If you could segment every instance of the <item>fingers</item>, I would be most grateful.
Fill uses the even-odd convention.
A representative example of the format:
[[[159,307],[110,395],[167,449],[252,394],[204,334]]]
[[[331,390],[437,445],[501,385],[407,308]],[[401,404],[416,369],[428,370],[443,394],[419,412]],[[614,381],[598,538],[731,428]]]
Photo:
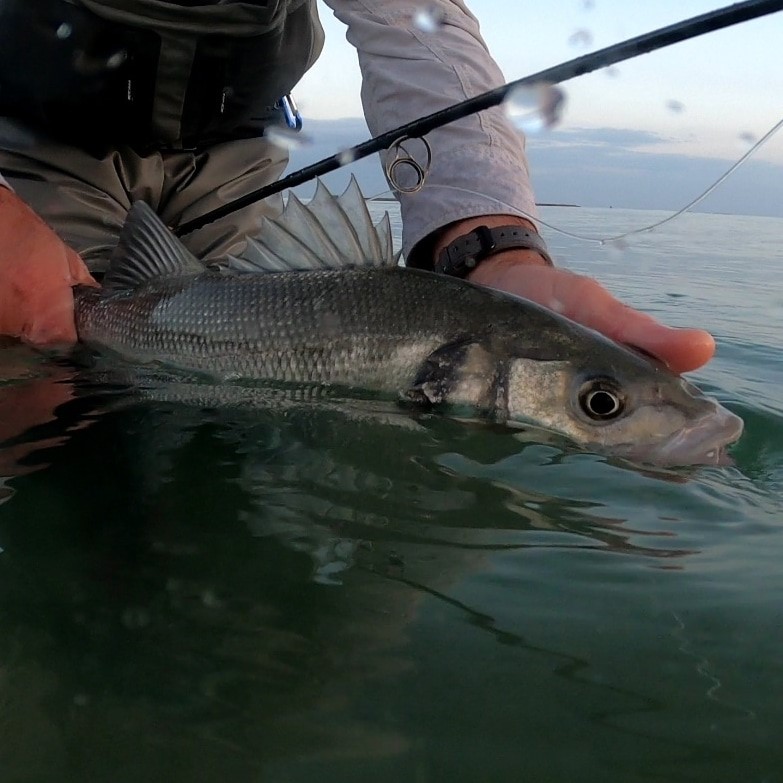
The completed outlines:
[[[713,358],[715,351],[715,340],[708,332],[697,329],[675,329],[656,323],[654,328],[644,329],[642,334],[637,325],[629,322],[623,332],[615,340],[639,348],[657,357],[676,373],[683,373],[698,369]]]
[[[70,248],[66,248],[66,253],[68,264],[68,268],[71,280],[71,285],[85,285],[98,286],[98,284],[92,276],[78,253]]]
[[[74,282],[84,280],[89,283],[92,279],[86,269],[81,270],[82,263],[77,254],[61,245],[55,248],[46,247],[47,253],[37,265],[29,264],[25,270],[24,284],[19,293],[18,309],[30,315],[21,326],[21,337],[24,342],[32,345],[71,344],[77,340],[74,318],[73,294],[71,286]]]
[[[67,344],[75,343],[78,338],[75,326],[73,294],[71,286],[80,285],[98,286],[79,255],[70,248],[64,248],[68,274],[67,285],[59,285],[45,295],[45,299],[37,309],[39,316],[23,333],[22,338],[25,342],[36,345]]]
[[[617,299],[595,280],[562,269],[520,264],[493,263],[494,258],[478,267],[471,280],[527,298],[559,313],[620,343],[635,347],[655,357],[677,374],[699,368],[711,359],[715,351],[715,341],[708,332],[698,329],[675,329],[662,324],[653,317],[629,307]]]
[[[0,334],[21,337],[25,342],[37,345],[56,343],[73,343],[76,339],[74,320],[72,286],[79,284],[96,285],[79,256],[65,244],[15,193],[0,187]]]
[[[708,332],[698,329],[677,329],[664,325],[651,316],[635,310],[618,300],[596,281],[586,277],[566,273],[557,279],[554,289],[554,296],[568,303],[564,314],[620,343],[636,347],[657,358],[677,373],[691,371],[705,364],[714,356],[716,342]]]
[[[21,337],[24,342],[33,345],[40,345],[73,344],[78,340],[74,320],[73,296],[70,288],[66,287],[57,291],[56,295],[48,297],[45,306],[36,308],[38,314],[34,321],[23,326]]]

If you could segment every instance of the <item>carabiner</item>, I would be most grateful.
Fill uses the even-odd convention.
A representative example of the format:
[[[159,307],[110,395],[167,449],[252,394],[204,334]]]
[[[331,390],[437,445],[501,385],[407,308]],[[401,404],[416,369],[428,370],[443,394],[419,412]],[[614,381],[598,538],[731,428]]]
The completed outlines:
[[[294,131],[301,131],[303,124],[303,119],[291,94],[289,93],[278,100],[275,108],[279,108],[283,113],[287,126]]]

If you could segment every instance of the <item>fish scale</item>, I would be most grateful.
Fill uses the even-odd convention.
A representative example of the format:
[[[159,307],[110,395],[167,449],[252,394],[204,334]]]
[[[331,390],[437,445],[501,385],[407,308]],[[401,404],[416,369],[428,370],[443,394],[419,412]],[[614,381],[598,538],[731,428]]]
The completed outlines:
[[[223,377],[329,383],[366,386],[369,378],[378,390],[395,390],[412,381],[418,367],[434,349],[465,334],[489,334],[492,324],[484,310],[487,292],[444,279],[454,306],[445,309],[432,307],[432,274],[399,268],[230,275],[208,272],[185,281],[156,280],[136,290],[132,296],[103,297],[99,291],[83,289],[77,299],[77,328],[83,342],[104,345],[132,360],[161,362],[182,369],[205,372]]]

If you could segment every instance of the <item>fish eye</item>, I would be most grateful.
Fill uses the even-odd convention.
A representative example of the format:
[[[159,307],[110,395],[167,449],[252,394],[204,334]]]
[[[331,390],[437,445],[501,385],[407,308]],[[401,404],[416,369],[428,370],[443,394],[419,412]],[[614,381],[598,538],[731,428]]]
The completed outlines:
[[[578,400],[581,410],[591,419],[595,421],[608,421],[616,418],[622,414],[625,408],[625,397],[613,382],[603,378],[594,378],[584,383],[578,392]]]

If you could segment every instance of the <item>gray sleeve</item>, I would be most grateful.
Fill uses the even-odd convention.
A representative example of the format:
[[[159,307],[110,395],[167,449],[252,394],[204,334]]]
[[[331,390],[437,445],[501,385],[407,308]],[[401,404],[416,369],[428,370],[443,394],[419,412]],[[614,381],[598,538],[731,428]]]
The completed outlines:
[[[389,0],[325,0],[337,18],[348,26],[347,38],[358,52],[363,79],[362,98],[367,123],[373,136],[503,84],[504,78],[481,37],[478,22],[461,0],[431,0],[427,3]],[[500,107],[472,115],[428,134],[434,157],[424,190],[416,194],[400,196],[403,221],[403,249],[406,255],[425,237],[448,223],[461,219],[490,214],[536,215],[524,149],[524,139],[508,120]],[[441,23],[431,33],[418,28],[413,19],[423,7],[429,9]]]

